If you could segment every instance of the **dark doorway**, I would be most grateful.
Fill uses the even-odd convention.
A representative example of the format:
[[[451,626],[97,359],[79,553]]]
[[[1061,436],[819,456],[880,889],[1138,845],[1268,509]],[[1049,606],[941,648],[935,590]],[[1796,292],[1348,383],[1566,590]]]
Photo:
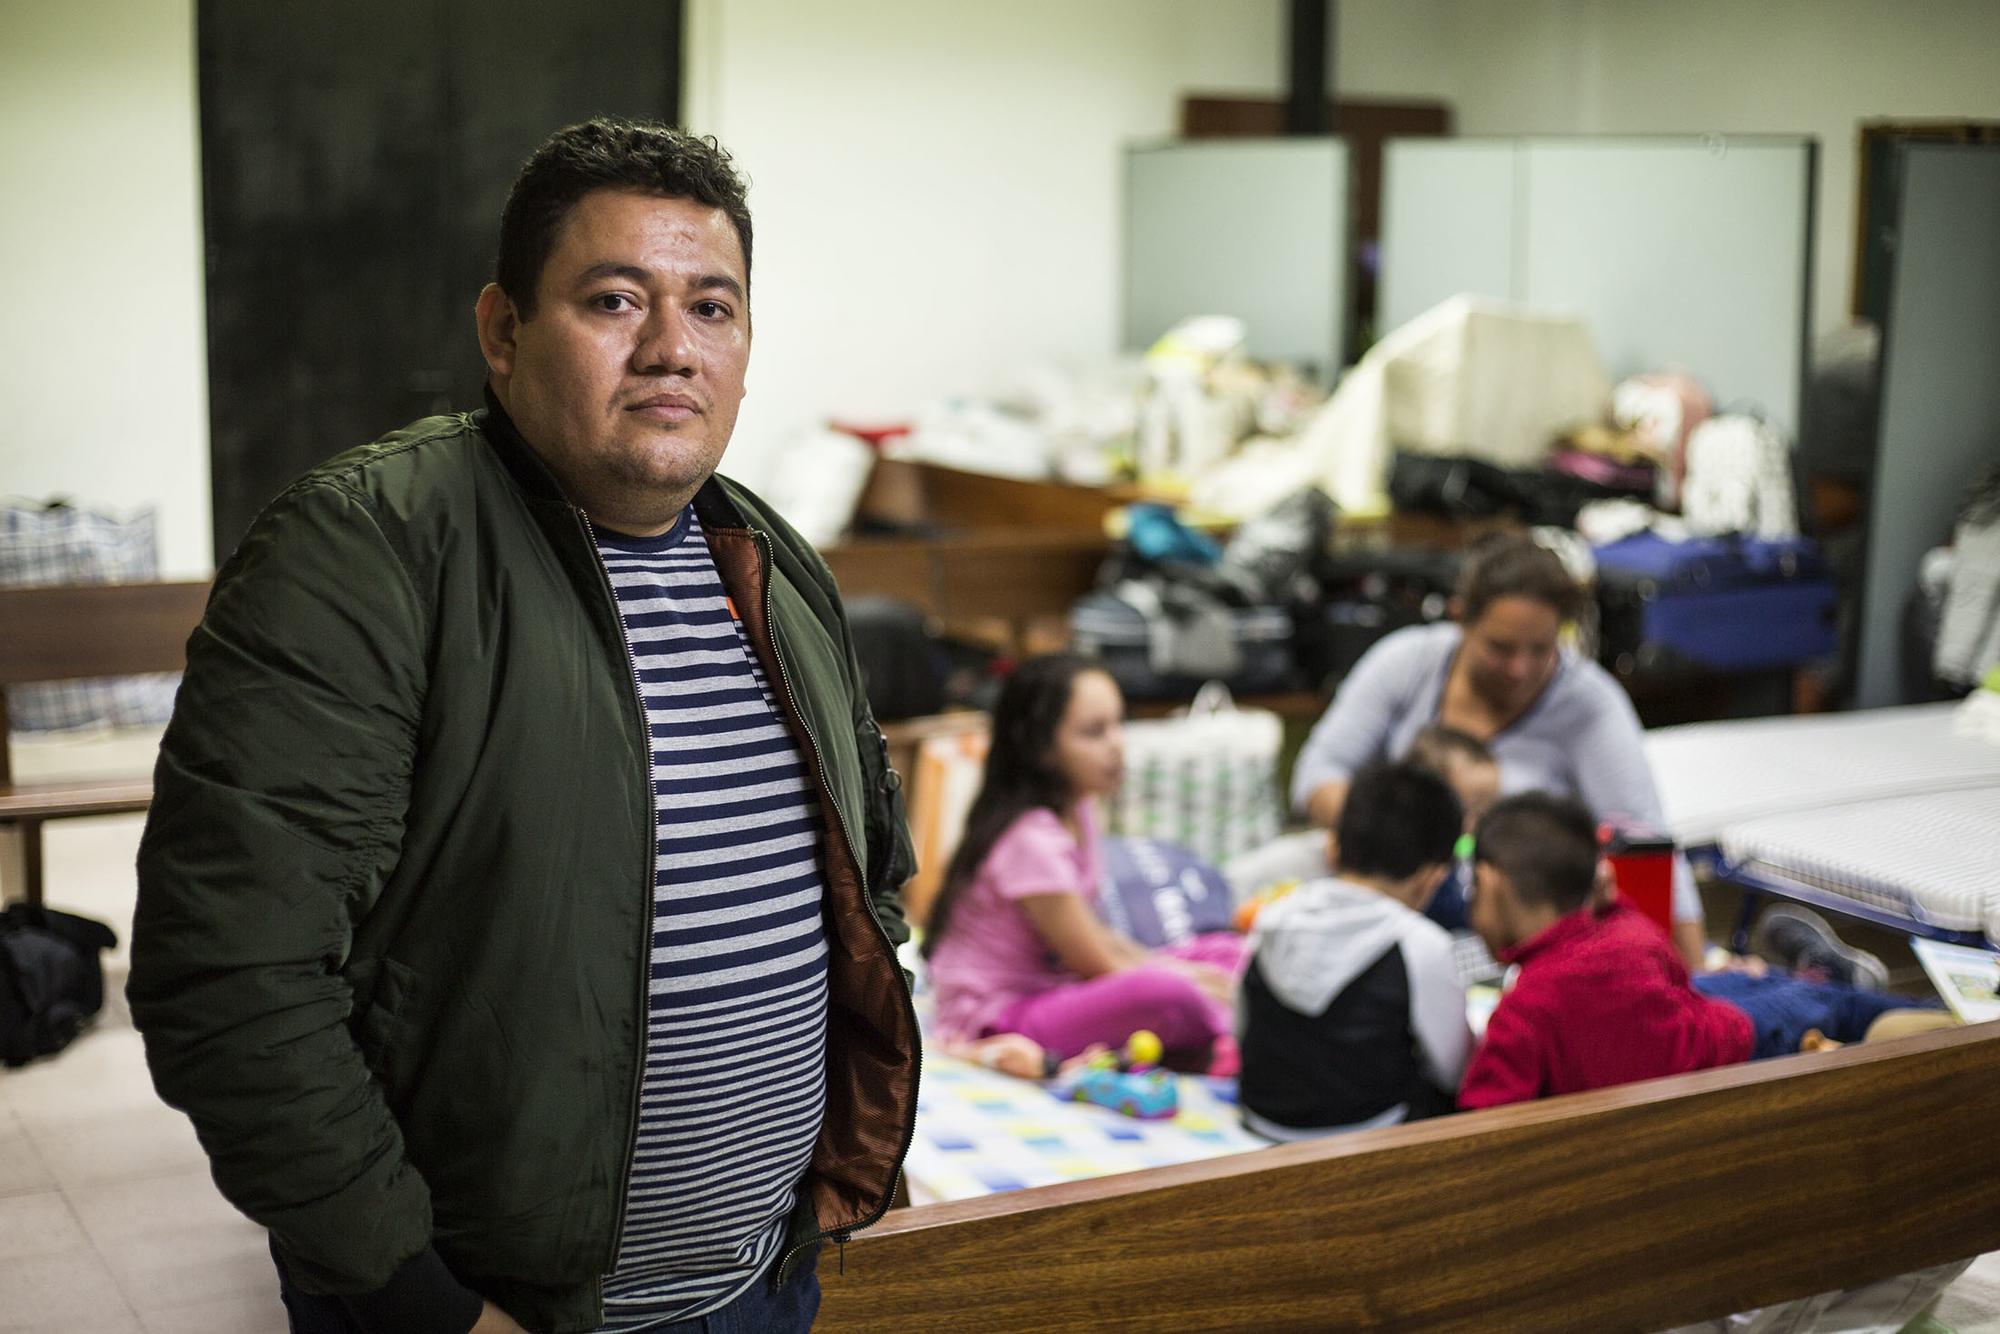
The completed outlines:
[[[1860,127],[1856,242],[1850,304],[1851,314],[1881,327],[1888,311],[1890,262],[1896,245],[1897,204],[1902,192],[1903,150],[1911,143],[2000,144],[2000,122],[1916,121],[1912,122],[1870,121]]]
[[[500,209],[521,161],[554,128],[600,114],[679,119],[681,3],[548,5],[541,0],[200,0],[198,22],[213,503],[217,560],[225,560],[261,507],[294,477],[324,459],[426,414],[476,406],[485,374],[472,327],[472,303],[491,273]]]

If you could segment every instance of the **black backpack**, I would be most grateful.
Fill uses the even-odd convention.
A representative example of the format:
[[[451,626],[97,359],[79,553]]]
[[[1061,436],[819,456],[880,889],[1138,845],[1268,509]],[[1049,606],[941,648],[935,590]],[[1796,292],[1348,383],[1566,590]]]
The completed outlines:
[[[100,951],[116,946],[116,934],[107,926],[94,920],[19,902],[0,912],[0,1063],[11,1068],[62,1049],[78,1035],[103,1006],[103,984]]]
[[[870,709],[878,721],[902,720],[941,712],[947,700],[948,656],[930,631],[927,618],[920,608],[897,599],[864,596],[846,600],[845,608]]]

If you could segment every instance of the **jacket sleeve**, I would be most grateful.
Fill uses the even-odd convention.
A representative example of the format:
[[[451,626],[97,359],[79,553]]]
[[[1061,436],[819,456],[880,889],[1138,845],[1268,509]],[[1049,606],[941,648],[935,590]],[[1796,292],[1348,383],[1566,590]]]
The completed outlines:
[[[1503,997],[1490,1019],[1484,1035],[1467,1068],[1457,1101],[1462,1109],[1471,1110],[1536,1099],[1547,1091],[1547,1056],[1536,1024],[1519,1004],[1510,1004],[1510,997]]]
[[[901,946],[911,935],[903,910],[902,888],[915,871],[915,854],[909,829],[901,776],[890,766],[887,741],[874,717],[866,695],[849,624],[842,606],[839,612],[841,645],[852,704],[852,714],[867,795],[866,862],[865,872],[869,894],[892,945]]]
[[[437,1308],[442,1319],[394,1326],[444,1330],[478,1304],[435,1259],[428,1187],[406,1160],[401,1132],[349,1029],[357,1000],[343,973],[355,923],[367,915],[398,855],[425,682],[422,602],[366,505],[336,480],[302,481],[271,505],[223,571],[189,647],[187,668],[156,767],[154,800],[140,848],[129,996],[159,1095],[191,1117],[223,1195],[272,1234],[289,1274],[307,1291],[377,1296],[399,1312]]]

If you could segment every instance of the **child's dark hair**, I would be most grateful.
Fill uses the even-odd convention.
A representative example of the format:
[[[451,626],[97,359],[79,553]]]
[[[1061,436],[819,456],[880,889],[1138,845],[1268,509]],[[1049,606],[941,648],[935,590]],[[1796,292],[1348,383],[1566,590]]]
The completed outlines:
[[[1404,757],[1406,761],[1440,776],[1449,775],[1451,761],[1454,757],[1476,763],[1491,764],[1496,762],[1496,758],[1487,743],[1464,731],[1441,724],[1430,724],[1421,729],[1412,740]]]
[[[1577,801],[1536,791],[1503,798],[1491,807],[1476,825],[1474,861],[1491,863],[1508,878],[1522,903],[1551,906],[1564,915],[1585,906],[1594,884],[1599,852],[1597,822],[1591,812]]]
[[[1463,810],[1451,787],[1439,774],[1407,761],[1371,764],[1358,771],[1351,780],[1337,827],[1339,872],[1403,880],[1430,866],[1448,864],[1463,827]]]
[[[1051,750],[1056,732],[1068,708],[1076,678],[1086,672],[1103,670],[1101,664],[1074,654],[1048,654],[1027,659],[1019,664],[1003,685],[993,711],[991,739],[980,790],[966,819],[963,837],[948,866],[941,889],[931,907],[921,953],[928,958],[948,931],[955,904],[1002,834],[1021,814],[1038,807],[1060,811],[1072,797],[1067,779],[1051,764]]]

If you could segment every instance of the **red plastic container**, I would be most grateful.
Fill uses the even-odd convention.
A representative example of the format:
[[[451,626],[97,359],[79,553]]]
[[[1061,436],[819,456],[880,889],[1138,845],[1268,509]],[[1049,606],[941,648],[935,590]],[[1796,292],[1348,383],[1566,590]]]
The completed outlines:
[[[1672,932],[1674,842],[1670,837],[1645,829],[1604,824],[1599,830],[1600,844],[1612,868],[1618,896],[1659,925],[1670,936]]]

